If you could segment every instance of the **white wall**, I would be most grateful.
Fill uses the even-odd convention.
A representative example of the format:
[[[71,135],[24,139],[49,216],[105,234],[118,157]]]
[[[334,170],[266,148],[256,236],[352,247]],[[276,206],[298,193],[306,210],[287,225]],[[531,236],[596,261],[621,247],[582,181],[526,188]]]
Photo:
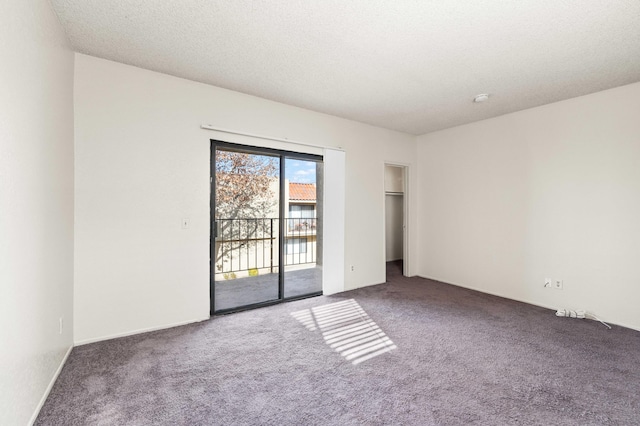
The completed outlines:
[[[387,262],[403,259],[403,195],[386,195],[385,200],[385,232],[386,260]]]
[[[48,387],[72,344],[73,223],[73,54],[67,49],[65,38],[47,1],[4,1],[0,21],[0,190],[0,364],[2,369],[0,385],[0,425],[26,425],[35,413]],[[59,317],[64,317],[64,334],[59,334]]]
[[[551,308],[582,308],[614,323],[640,329],[640,256],[640,82],[606,91],[418,137],[420,240],[420,275]],[[545,277],[564,280],[564,290],[543,289]]]
[[[235,142],[262,144],[259,140],[199,129],[201,123],[258,134],[332,147],[342,147],[346,152],[345,279],[347,289],[385,282],[383,200],[381,196],[384,186],[383,162],[388,161],[411,164],[415,157],[415,139],[411,136],[289,106],[246,95],[88,56],[77,54],[75,73],[76,190],[75,340],[81,342],[207,318],[209,311],[209,140],[213,138]],[[191,229],[182,230],[179,222],[184,216],[191,219]],[[299,151],[317,153],[317,149],[297,147]],[[273,142],[267,145],[282,148],[287,145]]]
[[[326,149],[323,156],[324,167],[323,171],[322,210],[322,266],[323,294],[328,295],[345,291],[344,269],[345,265],[345,187],[344,183],[345,167],[345,152],[332,149]]]

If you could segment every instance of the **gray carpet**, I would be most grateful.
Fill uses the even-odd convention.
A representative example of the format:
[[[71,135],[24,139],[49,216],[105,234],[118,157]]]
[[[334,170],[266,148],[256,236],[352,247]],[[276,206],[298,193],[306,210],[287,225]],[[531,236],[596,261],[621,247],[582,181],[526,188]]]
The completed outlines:
[[[597,322],[555,317],[552,311],[423,279],[402,277],[394,264],[387,283],[328,297],[323,296],[215,318],[203,323],[77,347],[72,352],[36,423],[40,425],[386,425],[513,425],[640,425],[640,333],[619,327],[609,330]]]

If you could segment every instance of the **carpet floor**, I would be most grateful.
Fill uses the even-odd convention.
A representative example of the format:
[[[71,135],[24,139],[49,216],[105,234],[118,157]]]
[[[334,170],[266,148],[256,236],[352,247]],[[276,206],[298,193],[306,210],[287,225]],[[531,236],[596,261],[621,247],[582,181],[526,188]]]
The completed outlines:
[[[483,425],[640,425],[640,332],[614,326],[611,331],[596,321],[556,318],[553,311],[420,278],[403,278],[395,264],[390,264],[387,283],[330,296],[324,296],[218,317],[206,322],[76,347],[72,352],[37,420],[38,425]]]

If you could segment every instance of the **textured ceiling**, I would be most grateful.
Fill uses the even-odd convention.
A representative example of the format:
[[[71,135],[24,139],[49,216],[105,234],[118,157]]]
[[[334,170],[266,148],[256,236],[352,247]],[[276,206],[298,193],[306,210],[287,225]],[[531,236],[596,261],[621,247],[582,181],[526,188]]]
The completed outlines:
[[[640,81],[640,0],[414,0],[326,0],[320,1],[258,0],[50,0],[76,51],[378,126],[414,134],[421,134],[634,82]],[[471,99],[480,92],[492,95],[486,103],[474,104]]]

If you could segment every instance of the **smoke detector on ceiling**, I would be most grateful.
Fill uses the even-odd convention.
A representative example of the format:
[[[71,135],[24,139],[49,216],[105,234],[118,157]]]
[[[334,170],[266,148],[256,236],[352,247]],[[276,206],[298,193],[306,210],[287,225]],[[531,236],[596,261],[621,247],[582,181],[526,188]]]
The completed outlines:
[[[489,94],[480,94],[476,96],[475,97],[473,100],[474,103],[481,103],[487,101],[489,97]]]

